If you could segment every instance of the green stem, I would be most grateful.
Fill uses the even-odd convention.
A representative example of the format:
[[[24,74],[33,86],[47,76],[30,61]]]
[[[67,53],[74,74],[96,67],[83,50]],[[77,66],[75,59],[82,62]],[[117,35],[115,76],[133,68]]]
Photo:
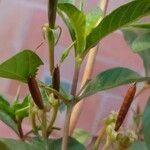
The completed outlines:
[[[31,115],[31,122],[33,131],[36,132],[36,123],[35,116],[36,118],[35,112],[32,112]]]
[[[110,137],[107,137],[105,145],[103,146],[102,150],[110,150],[110,145],[111,147],[112,141],[108,138]]]
[[[47,127],[47,121],[45,109],[44,111],[43,109],[41,117],[42,121],[41,127],[42,129],[42,137],[45,138],[47,137],[47,129],[46,131]]]
[[[93,150],[98,150],[99,148],[100,143],[102,142],[102,138],[104,137],[106,131],[106,127],[103,127],[99,132],[98,138],[96,140]]]
[[[61,150],[67,150],[68,140],[69,133],[70,121],[71,115],[73,108],[74,104],[75,104],[73,100],[72,99],[72,103],[67,107],[67,110],[65,120],[63,132],[63,137]],[[74,74],[72,85],[71,93],[75,98],[76,93],[78,80],[80,68],[80,63],[79,65],[76,61],[75,65]]]
[[[80,68],[80,64],[76,63],[75,64],[74,77],[73,76],[72,86],[71,93],[74,97],[76,94],[77,87],[79,74]]]
[[[70,105],[70,106],[67,107],[67,112],[66,113],[64,126],[63,133],[62,145],[61,150],[67,150],[68,141],[69,131],[70,122],[71,114],[73,108],[74,107]]]
[[[58,108],[60,107],[56,106],[52,108],[52,116],[51,120],[47,129],[47,136],[48,138],[51,133],[53,129],[53,126],[55,122],[58,112]]]
[[[55,62],[54,57],[55,57],[54,54],[54,42],[50,42],[52,43],[49,43],[49,59],[50,69],[51,75],[52,75],[54,67]]]
[[[51,29],[54,29],[55,25],[56,16],[57,4],[58,0],[48,0],[48,19],[49,25]]]
[[[52,93],[58,96],[59,100],[60,98],[67,106],[69,104],[69,100],[62,95],[60,94],[61,93],[56,90],[50,87],[45,85],[44,83],[40,82],[39,83],[40,87],[44,88],[44,89],[48,90]]]
[[[58,0],[48,0],[48,20],[50,29],[54,29],[55,27],[56,16],[57,4]],[[50,69],[51,75],[52,75],[54,67],[55,61],[54,63],[54,59],[55,55],[54,54],[55,40],[51,42],[48,42],[49,48],[49,59]]]

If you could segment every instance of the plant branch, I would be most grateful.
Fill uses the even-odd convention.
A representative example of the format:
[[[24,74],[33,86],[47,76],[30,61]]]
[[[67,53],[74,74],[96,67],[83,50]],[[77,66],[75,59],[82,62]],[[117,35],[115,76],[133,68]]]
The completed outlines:
[[[42,120],[41,128],[42,132],[42,137],[45,138],[47,137],[47,129],[46,131],[47,127],[47,119],[45,110],[42,110],[41,120]]]
[[[78,82],[78,78],[80,69],[80,64],[76,63],[75,64],[75,68],[74,75],[72,83],[71,95],[75,96],[76,94],[77,86]]]
[[[49,27],[52,29],[54,29],[55,26],[56,16],[57,4],[58,0],[48,0],[48,17]]]
[[[98,150],[99,148],[100,142],[101,142],[103,137],[104,137],[106,130],[106,126],[105,126],[99,131],[98,136],[95,143],[94,148],[93,150]]]
[[[97,46],[93,48],[89,51],[88,58],[84,72],[83,78],[82,79],[81,86],[80,90],[86,82],[86,81],[90,79],[92,73],[95,60],[98,49],[98,44]],[[72,113],[70,123],[69,131],[70,135],[72,134],[77,123],[79,117],[81,113],[84,103],[83,99],[82,101],[81,101],[77,104],[76,105],[73,110]],[[105,16],[107,8],[108,4],[108,0],[102,0],[101,3],[101,8],[103,11]]]
[[[24,136],[22,128],[21,122],[18,122],[18,126],[19,136],[21,140],[22,138],[23,140]]]
[[[107,137],[106,142],[102,149],[103,150],[109,150],[112,143],[110,139],[108,138],[110,137]]]
[[[69,104],[69,100],[62,95],[56,90],[48,86],[47,86],[41,82],[38,83],[40,86],[41,87],[48,90],[52,93],[58,96],[59,99],[63,100],[63,101],[67,106]]]
[[[70,100],[73,102],[67,107],[67,110],[65,120],[63,131],[63,137],[61,150],[67,150],[68,139],[69,133],[70,120],[73,107],[75,103],[74,104],[74,99]],[[75,65],[74,74],[72,85],[71,93],[75,98],[77,87],[79,74],[80,68],[80,63],[79,65],[76,61]]]
[[[56,106],[52,108],[52,115],[49,125],[47,129],[47,136],[48,138],[51,133],[53,129],[53,126],[57,116],[58,112],[58,107],[60,106]]]
[[[72,106],[71,105],[67,107],[67,110],[64,124],[63,133],[62,145],[61,150],[67,150],[68,141],[69,131],[70,119],[72,110]]]
[[[54,29],[55,27],[56,16],[57,4],[58,0],[48,0],[48,17],[49,27],[50,29]],[[55,53],[54,55],[55,40],[53,42],[52,40],[49,44],[48,42],[49,50],[49,62],[51,75],[52,75],[54,67],[55,61],[54,62]]]

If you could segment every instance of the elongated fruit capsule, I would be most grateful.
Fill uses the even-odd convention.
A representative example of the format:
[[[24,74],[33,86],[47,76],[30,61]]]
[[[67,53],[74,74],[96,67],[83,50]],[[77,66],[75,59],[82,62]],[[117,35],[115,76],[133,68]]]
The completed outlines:
[[[44,109],[44,106],[41,94],[36,80],[35,77],[29,77],[28,80],[28,84],[29,90],[33,99],[33,100],[38,107],[40,109]]]
[[[57,90],[58,92],[60,88],[60,73],[58,65],[54,68],[52,80],[52,83],[53,89]],[[58,97],[55,95],[54,96],[57,100]]]
[[[136,83],[135,83],[130,87],[129,88],[127,92],[123,102],[120,109],[117,119],[115,127],[115,131],[118,131],[123,122],[128,111],[134,98],[136,91]]]

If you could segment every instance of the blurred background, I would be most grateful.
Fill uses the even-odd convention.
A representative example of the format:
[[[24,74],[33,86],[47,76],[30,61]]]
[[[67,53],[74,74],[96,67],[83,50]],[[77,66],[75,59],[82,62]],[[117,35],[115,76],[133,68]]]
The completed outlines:
[[[24,49],[30,49],[35,50],[38,45],[43,41],[42,32],[42,28],[43,24],[47,23],[47,0],[0,0],[0,62],[2,62],[6,59],[10,57],[20,51]],[[133,54],[124,40],[121,32],[117,31],[103,39],[99,46],[99,50],[98,52],[93,70],[92,77],[101,72],[109,68],[120,66],[127,67],[136,71],[140,73],[140,74],[144,74],[144,70],[142,61],[137,54]],[[83,128],[95,134],[100,127],[102,123],[103,118],[112,110],[118,110],[119,107],[122,101],[128,86],[123,86],[116,88],[102,92],[88,98],[85,102],[83,110],[78,122],[77,127]],[[12,101],[15,95],[19,85],[21,85],[21,91],[20,98],[29,93],[27,86],[19,82],[0,78],[0,93],[8,97],[9,101]],[[57,25],[62,26],[63,30],[60,40],[56,48],[56,62],[59,61],[59,57],[64,48],[68,47],[71,42],[71,40],[67,29],[60,17],[58,15],[57,20]],[[46,44],[44,44],[35,52],[40,55],[45,65],[40,68],[38,77],[42,80],[48,82],[50,78],[48,68],[48,50]],[[68,59],[64,63],[61,69],[61,79],[66,87],[70,87],[72,81],[73,71],[73,51]],[[123,4],[129,0],[109,0],[108,8],[107,13],[111,12],[114,9]],[[9,129],[0,121],[0,136],[9,137],[15,137],[15,134]],[[99,4],[99,0],[86,0],[86,3],[84,7],[87,13],[90,9]],[[137,102],[143,105],[147,99],[148,95],[148,91],[145,91],[144,94],[137,98]],[[58,117],[56,123],[59,127],[63,123],[64,117],[65,112],[61,112]],[[29,130],[28,121],[25,121],[24,127],[25,131]],[[83,72],[83,70],[81,70],[80,75],[80,82]],[[86,62],[85,60],[81,68],[84,68]],[[128,122],[132,118],[128,117]],[[139,86],[140,89],[140,83]]]

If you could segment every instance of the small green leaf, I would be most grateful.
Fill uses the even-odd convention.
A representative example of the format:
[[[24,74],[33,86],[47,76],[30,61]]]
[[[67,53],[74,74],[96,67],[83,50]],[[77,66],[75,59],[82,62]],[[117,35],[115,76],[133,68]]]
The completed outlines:
[[[1,96],[0,97],[0,111],[7,113],[8,115],[12,116],[11,113],[10,109],[10,105],[8,101],[4,98]]]
[[[26,96],[23,100],[23,102],[21,103],[19,102],[12,106],[13,111],[14,110],[16,118],[18,119],[16,120],[22,121],[24,118],[29,116],[29,107],[30,99],[29,101],[30,97],[31,96]]]
[[[17,125],[14,121],[7,113],[0,111],[0,120],[2,121],[14,131],[15,131],[15,133],[19,134],[18,130]]]
[[[65,49],[64,50],[61,56],[61,62],[60,60],[61,63],[64,62],[64,61],[68,56],[70,52],[71,49],[67,48]]]
[[[132,42],[131,48],[135,51],[133,52],[139,52],[145,50],[150,49],[150,32],[145,33],[141,34]]]
[[[99,7],[96,7],[93,9],[87,14],[86,19],[86,36],[90,34],[93,28],[95,28],[100,22],[103,16],[103,12],[102,11]]]
[[[99,74],[93,79],[88,83],[83,93],[79,98],[80,99],[81,99],[88,96],[92,95],[100,91],[106,90],[109,89],[122,85],[128,84],[134,82],[139,82],[147,80],[150,80],[150,77],[143,77],[137,73],[127,68],[123,68],[119,67],[117,68],[113,68],[105,71]]]
[[[61,56],[61,60],[60,61],[61,63],[64,62],[64,61],[68,56],[70,52],[71,49],[75,43],[74,41],[69,47],[64,50]]]
[[[144,142],[138,141],[136,142],[134,142],[130,148],[127,150],[148,150]]]
[[[94,47],[99,41],[112,32],[121,28],[124,26],[129,24],[133,22],[137,19],[139,19],[139,18],[149,14],[150,12],[150,5],[149,0],[137,0],[128,3],[118,8],[108,15],[101,21],[97,27],[93,29],[93,30],[89,36],[87,37],[86,48],[87,49]]]
[[[59,14],[61,13],[61,16],[66,16],[64,17],[66,18],[62,17],[67,24],[70,31],[71,35],[73,41],[76,41],[75,47],[76,53],[80,55],[84,51],[85,47],[85,31],[86,21],[86,17],[83,12],[78,9],[74,6],[68,3],[63,3],[65,4],[58,4],[58,8],[60,13]],[[68,24],[69,22],[69,26]]]
[[[74,138],[79,142],[82,144],[86,144],[85,143],[92,135],[88,132],[86,130],[77,128],[77,130],[76,128],[72,136],[74,137],[72,138]]]
[[[1,64],[0,65],[0,77],[12,79],[17,80],[19,80],[26,83],[29,76],[35,76],[39,66],[43,64],[43,63],[39,57],[33,52],[30,50],[25,50],[21,52],[16,54],[16,55],[7,60]]]
[[[143,125],[144,139],[146,144],[149,150],[150,148],[150,128],[149,130],[150,124],[150,118],[149,120],[150,116],[150,97],[147,103],[146,107],[144,111],[143,120]]]

